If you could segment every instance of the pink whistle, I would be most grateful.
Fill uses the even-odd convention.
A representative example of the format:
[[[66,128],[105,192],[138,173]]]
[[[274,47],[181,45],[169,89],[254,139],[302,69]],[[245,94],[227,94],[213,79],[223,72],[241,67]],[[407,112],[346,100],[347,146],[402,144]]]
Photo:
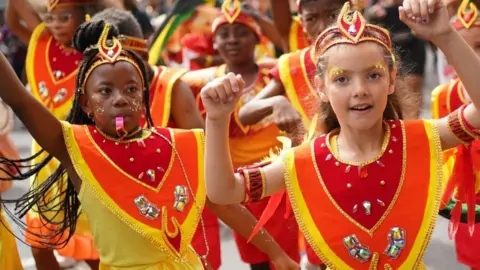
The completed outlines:
[[[124,118],[123,116],[119,116],[117,117],[116,118],[116,131],[119,137],[121,138],[128,134],[126,130],[125,131],[124,122]]]

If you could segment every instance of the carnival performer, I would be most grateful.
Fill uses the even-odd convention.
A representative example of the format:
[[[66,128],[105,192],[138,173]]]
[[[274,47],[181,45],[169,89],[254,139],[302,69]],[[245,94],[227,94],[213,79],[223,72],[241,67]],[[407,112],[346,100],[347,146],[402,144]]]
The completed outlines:
[[[132,50],[143,59],[147,68],[147,72],[150,84],[150,110],[152,119],[156,126],[165,127],[172,127],[185,129],[200,128],[204,129],[204,121],[199,112],[195,104],[195,100],[191,90],[187,84],[183,82],[180,78],[187,70],[178,68],[169,68],[160,65],[156,66],[148,64],[148,48],[147,41],[143,37],[140,25],[132,14],[127,11],[113,8],[109,8],[96,14],[91,20],[93,22],[103,20],[108,23],[115,26],[118,30],[120,35],[119,39],[125,49]]]
[[[19,270],[23,269],[17,250],[15,238],[12,234],[12,230],[7,221],[1,203],[0,206],[0,269],[6,269]],[[0,101],[0,156],[14,160],[18,160],[20,157],[17,149],[8,136],[8,133],[12,131],[14,123],[13,113],[9,107],[2,101]],[[3,171],[9,171],[11,175],[17,173],[14,168],[7,166],[9,165],[2,164],[1,166],[0,177],[4,178],[8,175]],[[7,191],[12,185],[12,181],[0,181],[0,196],[1,198],[1,193]]]
[[[32,95],[60,120],[64,120],[70,111],[75,91],[75,77],[78,71],[78,65],[83,55],[73,48],[71,43],[75,30],[84,20],[87,15],[93,15],[100,7],[99,1],[91,0],[58,0],[54,1],[45,1],[47,8],[47,13],[42,16],[43,23],[39,24],[32,33],[28,47],[26,63],[26,74]],[[51,211],[51,216],[47,217],[54,223],[47,224],[38,214],[39,210],[35,207],[25,216],[29,234],[26,235],[26,242],[32,245],[32,252],[38,269],[52,270],[60,268],[53,251],[45,245],[39,245],[37,238],[46,238],[49,233],[49,226],[54,226],[55,221],[52,216],[57,211]],[[59,255],[77,260],[85,260],[94,269],[98,269],[98,252],[93,248],[92,236],[85,215],[81,215],[76,226],[76,235],[72,237],[66,246],[57,250]],[[31,188],[34,189],[42,184],[56,169],[59,165],[58,160],[52,159],[44,168],[31,178]],[[49,155],[44,152],[37,155],[31,164],[39,164]],[[58,197],[61,187],[52,187],[50,194],[51,198]],[[40,153],[41,148],[34,139],[32,146],[32,154]],[[42,206],[46,208],[53,208],[57,201],[52,199],[51,204]],[[47,211],[41,211],[48,216]]]
[[[299,226],[317,255],[330,269],[426,269],[422,261],[437,218],[442,194],[442,151],[474,140],[480,126],[480,92],[476,89],[480,83],[477,72],[480,67],[480,59],[449,23],[449,17],[443,1],[406,0],[400,10],[401,19],[421,38],[431,41],[442,50],[455,68],[469,95],[473,104],[463,106],[447,117],[437,120],[398,120],[402,112],[402,101],[399,90],[395,55],[392,51],[390,36],[386,29],[366,23],[360,12],[351,9],[347,2],[342,9],[335,25],[322,32],[315,43],[314,53],[318,70],[317,86],[321,100],[321,115],[319,120],[325,133],[315,137],[314,124],[309,138],[301,146],[287,150],[271,164],[256,165],[234,173],[228,148],[228,135],[229,117],[245,84],[240,75],[229,74],[208,84],[201,93],[207,116],[206,160],[205,167],[208,197],[215,203],[228,204],[243,201],[247,196],[251,202],[272,195],[271,201],[277,201],[286,188]],[[258,222],[261,227],[268,216]]]
[[[68,175],[68,181],[63,187],[58,211],[64,213],[51,236],[58,240],[55,244],[65,244],[74,233],[80,203],[89,220],[96,247],[100,256],[100,269],[203,269],[201,259],[189,245],[198,224],[203,227],[200,216],[206,200],[203,178],[203,132],[199,130],[177,130],[154,127],[149,108],[149,85],[146,68],[141,57],[130,50],[123,49],[117,29],[103,21],[83,23],[77,30],[73,41],[76,50],[84,54],[76,78],[76,89],[72,109],[66,121],[59,120],[24,89],[3,56],[0,57],[0,74],[6,90],[0,90],[0,95],[12,108],[39,144],[61,162],[61,166],[40,186],[16,201],[19,216],[36,204],[49,203],[44,196],[51,185],[63,180],[64,174]],[[280,269],[297,269],[298,265],[293,262],[265,232],[256,239],[259,246],[272,257],[276,267]],[[245,234],[252,232],[251,215],[241,215],[242,210],[232,212],[232,208],[216,208],[225,210],[227,218],[240,218]],[[45,164],[40,164],[17,176],[11,175],[1,180],[22,180],[42,169]],[[1,158],[0,163],[17,166],[12,160]],[[142,128],[142,115],[146,118],[147,128]],[[208,251],[201,258],[208,256]]]
[[[318,102],[318,96],[314,88],[314,83],[315,67],[312,46],[302,50],[283,55],[279,59],[276,67],[271,71],[272,79],[262,91],[250,102],[240,110],[239,115],[240,120],[245,125],[252,125],[257,123],[270,114],[274,115],[275,122],[282,131],[292,132],[302,120],[305,127],[309,126],[311,120],[315,113],[314,107]],[[331,23],[334,22],[335,15],[345,1],[343,0],[323,0],[324,4],[320,5],[318,0],[304,0],[299,2],[299,9],[302,16],[304,30],[311,38],[315,37]]]
[[[476,251],[480,248],[479,244],[480,234],[480,214],[478,210],[480,199],[479,186],[475,184],[475,180],[480,178],[480,140],[475,140],[471,144],[459,146],[444,152],[444,177],[449,180],[444,198],[445,208],[441,211],[441,215],[450,219],[449,236],[454,239],[458,261],[474,269],[480,269],[480,257]],[[432,92],[432,118],[439,119],[445,117],[465,105],[469,104],[471,100],[461,81],[458,78],[439,86]],[[480,19],[478,15],[478,8],[476,2],[465,0],[460,5],[455,16],[451,17],[451,24],[459,34],[476,53],[480,54],[478,45],[480,41]],[[455,196],[451,196],[455,190]]]
[[[260,161],[269,155],[269,151],[280,145],[277,138],[280,134],[279,130],[269,118],[255,125],[245,126],[238,119],[238,110],[258,93],[269,81],[269,72],[273,65],[266,63],[255,63],[255,49],[262,36],[259,26],[251,16],[240,10],[240,1],[227,1],[223,2],[222,9],[222,14],[214,20],[212,28],[215,46],[226,64],[216,67],[186,73],[182,78],[193,89],[201,112],[205,117],[205,111],[200,99],[200,90],[211,80],[225,76],[229,71],[242,75],[248,86],[240,98],[231,117],[231,124],[229,132],[229,138],[230,151],[234,168],[238,168]],[[285,207],[277,210],[272,221],[267,225],[266,229],[280,245],[285,252],[294,260],[299,261],[298,240],[298,227],[292,214],[288,219],[284,219]],[[251,269],[270,269],[269,256],[247,243],[245,238],[235,233],[235,238],[242,260],[251,265]],[[218,236],[219,228],[217,218],[207,210],[203,214],[207,229],[207,237],[211,247],[217,247],[215,251],[216,257],[214,267],[220,267],[220,240]],[[268,203],[268,198],[258,202],[245,205],[258,219]],[[193,247],[202,246],[199,237],[194,237]]]

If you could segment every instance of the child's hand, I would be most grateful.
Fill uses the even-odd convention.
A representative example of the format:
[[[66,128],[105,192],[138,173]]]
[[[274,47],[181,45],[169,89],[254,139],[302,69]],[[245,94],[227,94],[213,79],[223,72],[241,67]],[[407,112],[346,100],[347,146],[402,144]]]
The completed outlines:
[[[409,26],[415,35],[423,39],[432,41],[435,43],[454,31],[450,24],[448,12],[444,0],[404,0],[403,5],[399,7],[400,15],[400,19]]]
[[[230,73],[220,78],[218,78],[208,83],[201,91],[201,98],[207,114],[207,118],[213,120],[224,118],[229,118],[236,105],[239,98],[245,86],[245,83],[241,75],[236,75],[232,73]]]

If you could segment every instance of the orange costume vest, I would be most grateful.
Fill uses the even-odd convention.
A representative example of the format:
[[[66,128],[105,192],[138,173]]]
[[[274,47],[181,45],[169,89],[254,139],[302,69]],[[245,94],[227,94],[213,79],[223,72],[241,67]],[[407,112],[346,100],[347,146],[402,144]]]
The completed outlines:
[[[65,119],[70,111],[76,87],[75,79],[78,69],[78,65],[82,57],[82,53],[78,52],[71,48],[66,48],[55,40],[42,23],[36,28],[32,34],[28,49],[26,63],[26,73],[31,90],[33,95],[59,119]]]
[[[73,125],[62,121],[63,131],[66,145],[75,170],[82,181],[82,185],[79,195],[83,210],[89,218],[95,242],[103,269],[163,269],[159,266],[176,264],[185,266],[171,269],[198,269],[198,257],[194,256],[192,261],[190,244],[206,200],[205,185],[203,179],[203,130],[175,130],[163,128],[146,129],[142,138],[119,142],[104,136],[95,126]],[[154,250],[159,261],[151,262],[152,258],[143,254],[134,255],[142,249]],[[158,268],[147,268],[148,264],[158,266]],[[139,247],[132,243],[143,243]],[[121,238],[119,232],[123,230]]]
[[[152,119],[155,125],[162,127],[175,127],[174,123],[171,119],[171,106],[172,92],[175,84],[178,80],[187,70],[179,69],[169,68],[162,66],[152,66],[154,72],[154,76],[151,82],[150,87],[150,111]]]
[[[284,87],[287,96],[294,108],[300,113],[305,127],[309,127],[313,116],[317,113],[318,107],[318,96],[314,87],[314,77],[316,73],[316,69],[312,54],[311,56],[312,51],[309,47],[300,51],[283,55],[278,59],[278,70],[280,79]]]
[[[295,52],[302,49],[306,48],[310,45],[310,41],[306,35],[303,31],[303,27],[299,17],[297,16],[298,17],[293,17],[291,27],[290,25],[289,42],[289,51],[291,52]]]
[[[249,86],[251,90],[244,93],[237,104],[236,108],[232,114],[230,126],[230,147],[233,163],[235,168],[256,162],[269,155],[269,150],[278,146],[278,142],[276,138],[280,133],[279,129],[274,125],[268,117],[255,125],[249,126],[244,126],[239,120],[238,115],[239,109],[256,96],[268,83],[270,79],[268,74],[273,65],[270,63],[260,63],[259,68],[258,77],[254,85]],[[200,98],[200,89],[210,81],[226,74],[226,64],[218,67],[214,67],[202,70],[187,73],[182,78],[191,88],[196,98],[197,105],[204,118],[206,113]]]
[[[385,125],[387,130],[381,154],[369,163],[355,164],[344,162],[336,155],[331,143],[330,135],[324,135],[289,151],[284,156],[285,176],[286,186],[297,221],[308,242],[315,252],[330,269],[425,269],[422,260],[436,221],[442,189],[441,160],[441,149],[440,140],[436,126],[429,121],[390,121]]]

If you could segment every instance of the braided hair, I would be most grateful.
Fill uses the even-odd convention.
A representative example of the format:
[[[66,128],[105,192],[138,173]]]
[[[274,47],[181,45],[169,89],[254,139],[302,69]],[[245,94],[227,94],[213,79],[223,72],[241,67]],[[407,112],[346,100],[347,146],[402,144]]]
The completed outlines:
[[[10,211],[4,206],[6,214],[20,227],[21,232],[29,237],[33,241],[50,248],[60,248],[66,245],[75,231],[78,218],[80,214],[80,205],[75,188],[70,180],[66,168],[61,165],[43,182],[32,187],[29,192],[16,199],[1,199],[1,203],[15,203],[15,211]],[[76,88],[72,108],[66,120],[67,122],[77,125],[94,125],[94,123],[82,109],[80,105],[80,96],[87,92],[81,89],[86,77],[86,73],[93,63],[97,61],[98,48],[94,47],[97,43],[106,24],[103,20],[84,23],[77,28],[74,35],[73,44],[76,50],[84,54],[76,78]],[[0,168],[8,176],[0,179],[1,180],[26,180],[32,177],[37,177],[39,172],[54,158],[50,154],[38,164],[22,165],[30,162],[42,154],[43,149],[32,156],[24,159],[12,160],[5,157],[0,157],[0,164],[4,164],[11,169]],[[145,115],[147,127],[154,126],[149,109],[149,81],[147,77],[147,67],[141,57],[129,50],[124,50],[126,56],[132,59],[140,68],[144,86],[143,96],[145,109]],[[42,223],[42,234],[30,231],[22,219],[30,210],[36,211]],[[108,34],[108,40],[119,35],[117,28],[112,24]],[[16,237],[22,242],[22,238]]]

